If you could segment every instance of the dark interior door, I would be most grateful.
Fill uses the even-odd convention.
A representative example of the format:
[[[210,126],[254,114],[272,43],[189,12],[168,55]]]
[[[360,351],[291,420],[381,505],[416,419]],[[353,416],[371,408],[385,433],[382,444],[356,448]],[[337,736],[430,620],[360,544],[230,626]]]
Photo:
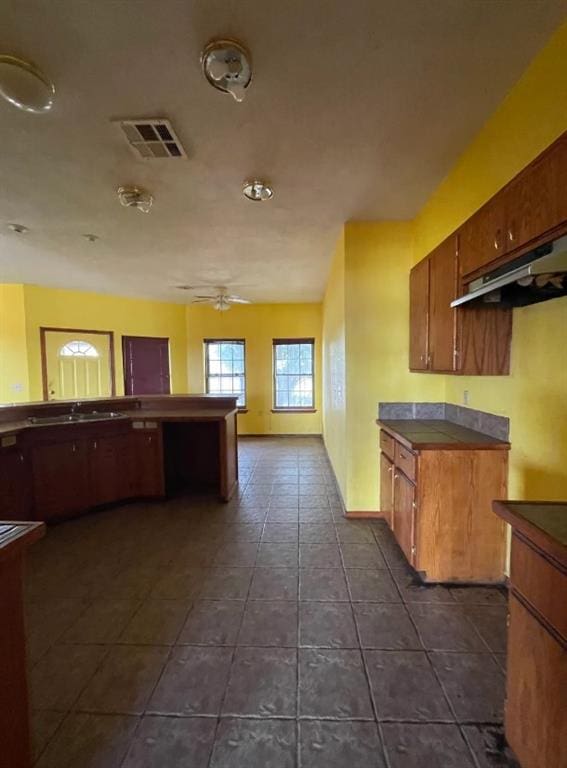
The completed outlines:
[[[170,394],[169,342],[168,338],[138,337],[123,337],[123,354],[125,385],[125,395]]]

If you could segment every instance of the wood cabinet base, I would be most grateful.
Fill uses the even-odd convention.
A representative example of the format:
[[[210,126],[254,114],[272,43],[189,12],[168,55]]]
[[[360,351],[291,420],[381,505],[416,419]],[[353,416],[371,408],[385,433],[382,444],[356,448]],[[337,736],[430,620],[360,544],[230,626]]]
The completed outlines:
[[[411,451],[382,429],[380,441],[381,496],[380,507],[410,565],[418,571],[425,582],[503,583],[506,539],[504,523],[492,513],[492,500],[507,497],[508,450],[456,450],[439,449]]]
[[[505,718],[506,737],[523,768],[560,768],[567,756],[567,729],[565,719],[567,688],[567,653],[561,643],[549,632],[540,623],[515,595],[511,593],[509,605],[510,613],[507,670],[507,692]]]

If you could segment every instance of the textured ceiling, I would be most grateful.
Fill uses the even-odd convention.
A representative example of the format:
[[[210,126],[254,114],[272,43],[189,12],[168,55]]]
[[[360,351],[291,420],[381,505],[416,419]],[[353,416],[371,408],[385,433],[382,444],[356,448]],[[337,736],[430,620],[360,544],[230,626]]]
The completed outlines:
[[[258,301],[308,301],[321,299],[334,243],[343,222],[350,219],[404,219],[414,215],[564,16],[567,4],[560,0],[258,0],[2,0],[2,50],[32,59],[56,82],[56,108],[47,116],[28,115],[0,102],[0,282],[28,282],[185,302],[188,296],[172,288],[179,283],[236,285],[238,292]],[[211,88],[202,76],[198,57],[206,41],[221,34],[240,38],[252,52],[255,78],[242,105]],[[111,120],[122,117],[169,117],[189,155],[189,160],[137,160]],[[147,186],[156,197],[149,216],[119,206],[114,189],[125,182]],[[240,195],[242,180],[257,175],[272,182],[276,193],[271,203],[251,204]],[[24,237],[7,231],[7,222],[20,222],[31,229]],[[101,237],[94,245],[80,237],[88,231]]]

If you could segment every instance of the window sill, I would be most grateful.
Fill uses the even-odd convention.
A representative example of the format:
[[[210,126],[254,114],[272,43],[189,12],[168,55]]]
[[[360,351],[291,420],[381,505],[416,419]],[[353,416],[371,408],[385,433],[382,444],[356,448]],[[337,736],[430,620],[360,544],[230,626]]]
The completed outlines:
[[[248,408],[244,407],[237,407],[238,413],[244,414],[248,413]]]
[[[286,413],[290,414],[295,413],[316,413],[318,409],[312,408],[275,408],[271,409],[271,413]]]

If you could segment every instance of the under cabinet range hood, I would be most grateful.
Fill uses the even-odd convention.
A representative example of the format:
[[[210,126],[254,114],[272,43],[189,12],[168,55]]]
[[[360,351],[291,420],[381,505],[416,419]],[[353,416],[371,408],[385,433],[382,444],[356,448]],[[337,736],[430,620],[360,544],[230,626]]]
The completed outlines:
[[[482,303],[486,305],[492,304],[496,306],[515,307],[524,306],[567,295],[567,235],[566,235],[517,258],[469,283],[467,293],[452,302],[450,306],[455,307],[471,302]]]

